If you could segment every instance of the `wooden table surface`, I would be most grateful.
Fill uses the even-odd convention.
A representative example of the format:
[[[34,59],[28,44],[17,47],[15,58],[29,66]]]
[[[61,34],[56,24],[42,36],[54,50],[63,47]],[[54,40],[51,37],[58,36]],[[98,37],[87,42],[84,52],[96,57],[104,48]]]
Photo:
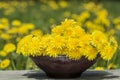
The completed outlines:
[[[57,80],[52,78],[47,77],[45,73],[41,70],[18,70],[12,71],[8,70],[6,71],[0,71],[0,80]],[[88,70],[83,73],[82,76],[77,78],[71,79],[69,80],[120,80],[120,70],[118,69],[114,70],[106,70],[102,71]],[[59,80],[61,80],[60,78]],[[66,80],[65,78],[64,80]]]

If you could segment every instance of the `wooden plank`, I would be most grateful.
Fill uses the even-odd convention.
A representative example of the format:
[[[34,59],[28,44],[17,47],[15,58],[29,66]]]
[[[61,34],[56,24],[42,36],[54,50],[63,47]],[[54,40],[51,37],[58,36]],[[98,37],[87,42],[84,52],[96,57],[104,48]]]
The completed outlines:
[[[0,71],[0,80],[49,80],[47,79],[52,80],[56,80],[48,77],[47,77],[45,73],[41,70],[22,70],[10,71],[6,70],[8,71]],[[82,76],[71,80],[76,80],[74,79],[78,80],[80,79],[81,80],[120,80],[120,70],[106,70],[102,71],[88,70],[89,71],[85,71],[82,75]]]

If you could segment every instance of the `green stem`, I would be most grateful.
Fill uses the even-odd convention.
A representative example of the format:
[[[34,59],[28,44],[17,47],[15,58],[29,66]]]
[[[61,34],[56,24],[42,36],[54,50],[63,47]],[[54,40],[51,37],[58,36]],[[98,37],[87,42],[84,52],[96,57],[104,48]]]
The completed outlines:
[[[13,60],[11,60],[12,69],[15,70],[16,70],[16,68]]]

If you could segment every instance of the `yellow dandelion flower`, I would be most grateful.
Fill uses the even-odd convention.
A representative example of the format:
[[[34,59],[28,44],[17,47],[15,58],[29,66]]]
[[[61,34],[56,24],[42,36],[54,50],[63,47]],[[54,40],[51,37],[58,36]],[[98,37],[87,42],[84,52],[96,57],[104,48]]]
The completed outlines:
[[[120,30],[120,24],[118,24],[114,27],[119,30]]]
[[[91,41],[91,35],[89,34],[84,34],[84,36],[82,36],[79,40],[79,45],[82,46],[89,45]]]
[[[80,47],[79,43],[79,39],[71,38],[70,37],[67,41],[67,44],[66,45],[69,50],[76,49],[74,48],[79,48]]]
[[[36,35],[42,36],[43,34],[41,30],[33,30],[31,33],[31,34]]]
[[[6,18],[1,18],[0,21],[0,23],[4,24],[8,24],[8,19]]]
[[[101,47],[101,52],[100,53],[103,59],[108,60],[110,60],[113,56],[115,52],[116,51],[118,46],[117,43],[117,42],[114,37],[111,37],[110,39],[110,43],[106,44],[106,46],[102,48]]]
[[[13,20],[12,23],[13,26],[18,26],[22,25],[21,21],[17,20]]]
[[[114,53],[118,47],[118,44],[115,38],[113,36],[111,37],[110,38],[110,45],[112,46]]]
[[[83,55],[79,48],[78,49],[76,48],[71,50],[68,51],[68,53],[67,51],[65,55],[71,59],[76,60],[80,59],[82,56]]]
[[[73,28],[69,28],[65,30],[64,31],[63,35],[66,37],[70,37],[74,35],[75,36],[73,33],[73,31],[74,33]]]
[[[14,27],[10,29],[7,31],[9,34],[16,34],[18,32],[18,28]]]
[[[90,17],[90,13],[87,11],[83,11],[79,16],[78,14],[77,20],[78,22],[82,23],[86,22],[84,21]]]
[[[82,7],[87,10],[90,11],[92,11],[96,6],[94,2],[90,2],[88,3],[84,3]]]
[[[98,53],[97,49],[96,49],[91,46],[85,47],[86,50],[84,50],[84,56],[87,57],[88,60],[92,60],[95,59]]]
[[[106,18],[108,14],[107,10],[103,9],[101,11],[100,9],[97,13],[96,11],[96,15],[102,18]]]
[[[2,24],[0,24],[0,29],[6,29],[6,27]]]
[[[94,19],[95,24],[101,24],[105,26],[105,27],[109,27],[110,26],[110,22],[109,19],[102,17],[96,17],[98,18]]]
[[[8,59],[6,59],[1,62],[0,63],[0,68],[3,69],[7,68],[10,64],[10,60]]]
[[[86,35],[80,38],[80,43],[79,44],[81,48],[80,49],[84,56],[88,58],[88,60],[92,60],[96,58],[96,56],[98,53],[97,49],[91,45],[91,35],[89,34],[84,34]]]
[[[102,27],[100,24],[96,24],[90,21],[87,21],[85,24],[87,28],[88,31],[92,32],[96,30],[103,31],[104,31],[103,25]]]
[[[72,29],[72,35],[70,36],[74,37],[79,38],[83,36],[84,34],[85,36],[85,33],[84,28],[83,30],[80,26],[76,26],[76,27]]]
[[[12,43],[8,43],[4,45],[3,51],[7,52],[8,53],[13,52],[16,48],[16,46]]]
[[[4,51],[0,51],[0,56],[3,56],[4,57],[8,55],[9,54]]]
[[[114,69],[116,67],[115,64],[111,63],[110,63],[107,68],[108,69]]]
[[[2,33],[0,37],[5,40],[8,40],[12,38],[11,35],[4,33]]]
[[[102,49],[101,48],[101,52],[100,53],[102,58],[106,60],[109,60],[113,57],[114,53],[112,48],[109,44],[107,45]]]
[[[29,32],[27,31],[34,29],[35,26],[31,23],[27,23],[22,25],[18,28],[18,33],[21,34],[25,34]]]
[[[46,52],[46,54],[44,53],[43,55],[48,55],[49,54],[51,56],[55,57],[59,54],[60,54],[62,50],[65,45],[65,41],[64,37],[60,36],[55,36],[49,39],[48,37],[48,39],[46,38],[47,39],[47,45],[46,42],[45,42],[41,42],[42,45],[44,43],[44,46],[46,43],[46,49],[47,47]],[[45,41],[46,41],[46,40],[45,39]],[[49,40],[49,42],[48,41]]]
[[[116,24],[120,24],[120,17],[116,17],[118,18],[113,19],[113,23]]]
[[[102,49],[104,44],[106,44],[108,41],[107,37],[103,32],[99,31],[94,31],[91,36],[92,38],[91,42],[92,42],[93,45],[99,49]]]
[[[53,9],[56,10],[59,8],[56,2],[52,0],[50,1],[48,1],[49,6]]]
[[[26,36],[22,39],[21,39],[17,46],[17,53],[21,53],[26,56],[32,56],[30,55],[34,56],[37,55],[41,55],[40,48],[41,47],[40,43],[41,37],[37,35],[33,35],[31,34]]]
[[[100,71],[103,70],[105,69],[102,67],[97,67],[94,69]]]
[[[92,29],[93,27],[93,22],[91,21],[87,21],[85,24],[88,29]]]
[[[59,31],[61,34],[62,35],[66,36],[67,38],[67,36],[78,37],[81,35],[81,36],[85,33],[83,29],[73,20],[69,19],[71,20],[65,19],[64,23],[63,21],[60,27],[59,25],[58,29],[57,27],[56,29],[57,33]]]
[[[50,45],[57,48],[61,48],[65,46],[65,40],[63,36],[55,36],[51,39],[50,44]]]
[[[65,0],[61,0],[63,1],[59,1],[59,3],[60,7],[64,8],[67,7],[68,4],[67,3]]]
[[[62,22],[61,25],[63,28],[64,29],[68,29],[69,27],[73,27],[77,25],[77,24],[74,20],[70,19],[64,19],[66,20]]]
[[[18,33],[20,34],[24,34],[28,33],[28,31],[27,27],[23,26],[22,26],[18,28]]]
[[[51,35],[45,35],[43,36],[42,37],[40,43],[41,46],[44,50],[47,46],[51,45],[49,44],[52,38]],[[47,43],[47,44],[46,45],[46,43]]]
[[[60,55],[61,50],[58,48],[56,48],[52,46],[48,46],[46,50],[46,54],[43,55],[47,55],[51,57],[57,57],[58,55],[59,53]]]
[[[62,35],[64,30],[63,29],[61,26],[56,26],[52,28],[52,34],[58,35]]]
[[[27,23],[22,25],[25,27],[29,30],[31,30],[35,28],[35,25],[31,23]]]

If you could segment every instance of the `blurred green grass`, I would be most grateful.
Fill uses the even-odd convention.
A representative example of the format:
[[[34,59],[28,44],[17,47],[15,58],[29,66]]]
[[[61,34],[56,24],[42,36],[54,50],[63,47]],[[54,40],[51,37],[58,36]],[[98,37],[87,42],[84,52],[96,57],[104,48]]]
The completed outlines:
[[[80,7],[82,3],[87,2],[84,0],[83,1],[77,0],[68,0],[69,4],[67,5],[70,5],[66,8],[60,8],[57,10],[51,10],[51,8],[50,7],[46,7],[44,4],[44,3],[37,1],[33,2],[36,4],[33,6],[27,6],[27,9],[24,10],[26,10],[25,12],[21,12],[20,9],[22,8],[17,7],[17,10],[13,13],[9,15],[4,15],[3,10],[0,10],[0,18],[6,17],[7,18],[11,21],[15,19],[21,20],[23,22],[30,22],[35,24],[37,28],[39,28],[43,30],[44,31],[48,31],[48,30],[51,26],[52,24],[49,23],[49,19],[55,19],[55,22],[53,23],[57,24],[66,17],[63,16],[63,13],[68,11],[69,12],[72,14],[74,13],[79,14],[81,12],[81,8]],[[120,1],[110,1],[104,0],[103,2],[103,0],[98,3],[102,3],[105,9],[106,8],[108,10],[109,14],[110,15],[115,18],[116,17],[120,16],[120,9],[119,11],[120,5]],[[26,2],[30,2],[28,1],[26,0]],[[69,18],[68,16],[67,18]]]

